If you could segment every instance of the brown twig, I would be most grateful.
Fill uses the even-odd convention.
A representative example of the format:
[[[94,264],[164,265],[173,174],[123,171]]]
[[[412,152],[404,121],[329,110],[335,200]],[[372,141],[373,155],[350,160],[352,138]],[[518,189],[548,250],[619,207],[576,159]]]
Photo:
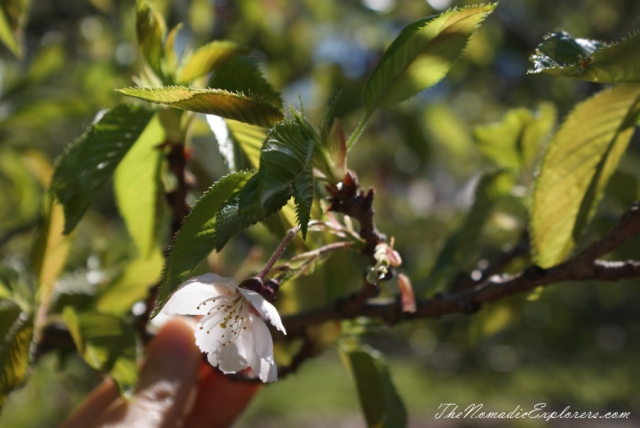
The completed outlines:
[[[537,287],[567,281],[595,280],[611,281],[640,276],[640,261],[614,262],[598,260],[598,258],[608,253],[625,241],[640,234],[640,203],[636,203],[620,220],[616,226],[606,235],[569,260],[548,269],[532,266],[515,275],[494,275],[470,289],[447,295],[437,295],[431,299],[417,300],[416,305],[417,309],[415,313],[404,313],[399,300],[376,302],[367,302],[354,312],[349,304],[349,298],[339,299],[331,305],[284,318],[283,322],[287,330],[289,339],[304,335],[308,326],[332,320],[350,319],[361,316],[379,318],[391,324],[404,320],[419,318],[436,318],[455,313],[471,314],[479,310],[483,304],[493,302],[506,297],[532,290]]]

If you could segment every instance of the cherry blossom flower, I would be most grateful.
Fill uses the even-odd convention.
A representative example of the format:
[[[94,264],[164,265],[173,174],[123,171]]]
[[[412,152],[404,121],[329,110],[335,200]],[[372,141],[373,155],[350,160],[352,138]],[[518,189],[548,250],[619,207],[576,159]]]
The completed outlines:
[[[163,308],[164,313],[170,315],[201,315],[195,330],[195,341],[200,350],[208,355],[208,361],[213,367],[217,366],[224,373],[235,373],[250,367],[263,382],[277,381],[277,368],[274,362],[272,337],[263,319],[268,321],[279,330],[286,334],[279,315],[275,307],[264,299],[259,293],[238,287],[237,282],[231,278],[224,278],[211,272],[188,280],[176,291]]]

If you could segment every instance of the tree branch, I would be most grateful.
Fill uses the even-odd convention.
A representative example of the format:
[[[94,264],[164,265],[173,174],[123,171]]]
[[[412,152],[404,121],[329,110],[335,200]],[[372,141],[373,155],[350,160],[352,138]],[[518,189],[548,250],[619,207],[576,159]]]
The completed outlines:
[[[350,319],[362,316],[380,318],[391,324],[404,320],[419,318],[436,318],[455,313],[471,314],[479,310],[483,304],[493,302],[509,296],[532,290],[537,287],[567,281],[595,280],[611,281],[640,276],[640,261],[619,261],[613,262],[597,260],[630,238],[640,234],[640,203],[636,202],[609,233],[572,258],[549,269],[544,269],[534,265],[515,275],[494,275],[470,289],[446,295],[437,295],[431,299],[417,300],[415,313],[403,312],[399,299],[382,301],[368,301],[355,312],[349,302],[354,296],[339,299],[330,305],[282,319],[290,339],[304,335],[308,326],[334,320]]]

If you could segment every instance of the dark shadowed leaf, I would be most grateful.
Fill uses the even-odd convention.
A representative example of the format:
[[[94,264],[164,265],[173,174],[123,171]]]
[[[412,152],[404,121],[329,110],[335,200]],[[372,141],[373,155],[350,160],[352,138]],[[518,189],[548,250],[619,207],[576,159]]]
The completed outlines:
[[[463,224],[451,236],[439,254],[435,264],[425,282],[415,288],[416,295],[432,294],[444,290],[457,275],[477,248],[477,244],[486,223],[497,201],[502,197],[508,194],[512,187],[514,178],[511,172],[499,171],[484,176],[478,183],[475,193],[475,201]]]
[[[119,163],[139,137],[153,116],[153,112],[138,106],[123,104],[105,113],[100,120],[93,124],[85,134],[69,146],[65,152],[58,161],[51,184],[51,188],[57,199],[64,207],[65,219],[64,233],[68,233],[73,230],[100,190],[111,177]]]
[[[279,110],[261,99],[217,89],[195,89],[178,86],[169,86],[157,88],[126,88],[117,90],[125,95],[141,99],[150,102],[201,113],[217,115],[229,119],[265,127],[270,127],[284,118],[283,113]]]
[[[29,352],[31,345],[33,330],[33,320],[32,316],[23,311],[17,304],[10,300],[0,300],[0,409],[7,394],[14,389],[22,384],[27,374],[27,370],[29,365]]]
[[[640,33],[635,33],[617,43],[609,44],[594,40],[575,38],[565,32],[556,32],[546,36],[544,40],[538,47],[535,54],[531,57],[534,67],[529,73],[543,73],[568,77],[595,82],[607,83],[614,82],[636,82],[640,80]]]
[[[340,353],[355,382],[360,403],[368,427],[385,428],[406,427],[408,422],[406,409],[394,385],[388,368],[381,354],[369,348],[362,348]]]
[[[563,260],[574,247],[575,242],[591,219],[611,176],[614,172],[634,132],[634,123],[640,97],[640,84],[625,84],[603,91],[578,105],[567,118],[547,148],[535,186],[530,225],[535,261],[542,267],[549,267]]]
[[[178,79],[178,83],[186,83],[194,79],[217,69],[236,56],[246,53],[247,50],[230,41],[214,41],[197,49],[184,61],[185,65],[180,72]]]
[[[176,236],[169,255],[165,262],[162,282],[159,291],[156,310],[155,308],[154,315],[158,313],[171,295],[180,285],[190,277],[193,271],[203,259],[215,249],[221,249],[217,246],[218,222],[218,217],[222,215],[222,211],[253,175],[251,172],[237,172],[225,176],[217,182],[196,202]]]
[[[282,100],[280,95],[264,77],[256,61],[247,57],[235,57],[216,70],[209,82],[208,86],[212,88],[223,89],[231,92],[242,93],[257,98],[261,99],[279,108],[282,108]]]

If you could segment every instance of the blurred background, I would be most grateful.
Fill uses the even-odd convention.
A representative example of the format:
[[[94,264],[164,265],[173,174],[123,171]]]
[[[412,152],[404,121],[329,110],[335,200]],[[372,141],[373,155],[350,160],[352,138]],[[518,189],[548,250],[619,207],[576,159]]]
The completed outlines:
[[[613,283],[566,283],[552,286],[542,292],[510,298],[488,306],[476,314],[388,326],[372,321],[356,321],[343,328],[364,331],[363,340],[386,355],[398,391],[408,407],[410,425],[443,427],[638,426],[640,411],[640,280]],[[404,262],[402,269],[417,287],[425,283],[449,235],[461,225],[474,199],[474,190],[481,173],[497,169],[477,148],[473,135],[474,127],[500,121],[510,108],[524,107],[535,112],[554,108],[559,122],[575,104],[601,89],[601,85],[542,75],[528,75],[529,58],[545,35],[559,28],[576,36],[614,42],[640,29],[640,3],[634,0],[504,0],[483,24],[447,77],[435,87],[394,108],[377,111],[349,158],[349,167],[358,173],[362,185],[376,188],[376,219],[378,228],[393,237]],[[4,278],[25,269],[40,212],[43,184],[56,157],[89,125],[98,112],[124,101],[113,89],[134,85],[130,78],[142,69],[135,38],[135,2],[122,0],[32,0],[24,32],[24,56],[19,60],[3,47],[0,56],[0,271]],[[230,39],[250,48],[269,81],[283,94],[285,105],[303,109],[311,124],[319,126],[328,102],[341,90],[335,113],[349,134],[360,118],[364,83],[386,47],[406,24],[451,7],[477,3],[459,0],[194,0],[188,1],[150,0],[172,26],[184,22],[176,44],[179,53],[215,39]],[[333,349],[329,348],[319,358],[307,362],[297,373],[264,388],[237,425],[243,427],[364,427],[354,386]],[[112,278],[133,250],[110,189],[105,190],[76,232],[70,257],[60,284],[60,300],[86,300]],[[11,394],[0,415],[1,427],[48,427],[57,425],[100,379],[77,355],[44,354],[25,387]],[[490,411],[507,411],[544,402],[548,408],[593,411],[630,411],[635,420],[593,425],[537,421],[435,421],[438,405],[451,402],[465,406],[480,402]],[[462,269],[467,274],[483,267],[504,249],[517,245],[525,229],[532,170],[522,175],[517,192],[494,207],[480,239]],[[298,280],[305,288],[305,297],[296,297],[295,282],[283,287],[282,312],[295,312],[328,301],[359,286],[365,264],[356,257],[335,257],[312,275]],[[640,139],[635,137],[583,242],[589,242],[609,228],[640,194]],[[278,241],[259,226],[237,238],[208,262],[221,274],[231,275],[264,258],[256,243],[274,246]],[[228,172],[205,120],[194,128],[192,170],[202,188]],[[637,238],[610,256],[616,259],[639,258]],[[527,255],[518,258],[506,268],[515,272],[529,264]]]

